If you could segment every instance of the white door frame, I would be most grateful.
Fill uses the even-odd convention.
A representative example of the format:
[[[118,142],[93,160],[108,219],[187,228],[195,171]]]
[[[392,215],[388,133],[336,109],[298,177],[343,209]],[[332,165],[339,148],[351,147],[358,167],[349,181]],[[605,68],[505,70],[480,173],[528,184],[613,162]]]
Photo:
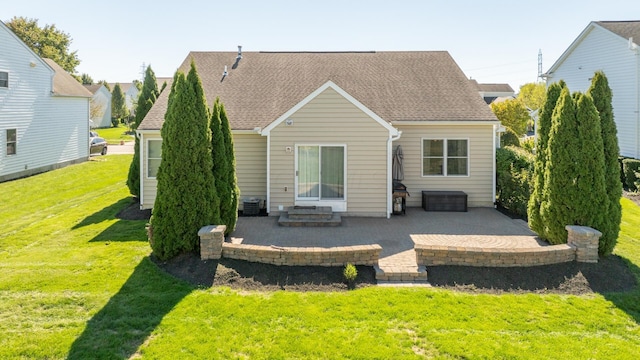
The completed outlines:
[[[340,212],[347,212],[347,145],[343,143],[338,144],[328,143],[302,143],[295,145],[294,161],[295,171],[294,176],[295,180],[294,184],[295,192],[294,200],[296,206],[331,206],[333,211]],[[316,146],[320,148],[325,147],[341,147],[344,149],[343,154],[344,158],[343,163],[344,189],[343,187],[344,199],[314,199],[300,198],[298,195],[298,178],[299,180],[298,171],[298,160],[299,148],[304,146]]]

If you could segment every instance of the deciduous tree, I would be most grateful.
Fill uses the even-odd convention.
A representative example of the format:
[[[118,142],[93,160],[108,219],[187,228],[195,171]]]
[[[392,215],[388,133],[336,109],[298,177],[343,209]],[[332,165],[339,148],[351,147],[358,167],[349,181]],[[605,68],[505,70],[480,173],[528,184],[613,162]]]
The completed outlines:
[[[521,102],[516,99],[511,99],[500,102],[495,102],[491,104],[491,108],[494,113],[503,126],[507,127],[514,131],[518,136],[522,136],[525,134],[527,123],[530,119],[529,113]]]
[[[547,89],[545,83],[541,82],[535,83],[528,83],[521,86],[517,98],[525,107],[531,110],[537,110],[542,109],[545,103],[546,93]]]
[[[45,25],[41,28],[38,24],[38,19],[34,19],[23,17],[14,17],[5,23],[18,37],[38,55],[43,58],[49,58],[53,60],[70,74],[74,74],[76,67],[81,63],[77,56],[77,51],[70,51],[69,47],[72,41],[70,35],[52,25]]]

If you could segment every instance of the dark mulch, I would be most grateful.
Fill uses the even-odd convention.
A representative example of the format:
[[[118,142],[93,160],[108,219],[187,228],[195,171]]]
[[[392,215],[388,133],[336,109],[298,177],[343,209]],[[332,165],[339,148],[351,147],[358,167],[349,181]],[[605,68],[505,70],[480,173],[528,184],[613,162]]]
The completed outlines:
[[[590,264],[574,262],[525,268],[501,268],[450,266],[428,267],[428,280],[434,287],[474,293],[533,293],[582,294],[630,291],[636,287],[636,280],[624,259],[613,255],[605,258],[601,258],[597,264]],[[287,266],[279,266],[228,259],[202,261],[197,254],[184,254],[165,262],[151,256],[157,266],[173,276],[198,287],[225,286],[240,290],[261,291],[287,290],[294,291],[348,291],[342,275],[343,267]],[[148,220],[150,216],[150,210],[140,210],[137,202],[117,214],[119,219]],[[375,272],[372,267],[358,266],[358,276],[355,286],[359,288],[375,285]],[[630,198],[640,204],[640,197],[625,193],[625,197]]]

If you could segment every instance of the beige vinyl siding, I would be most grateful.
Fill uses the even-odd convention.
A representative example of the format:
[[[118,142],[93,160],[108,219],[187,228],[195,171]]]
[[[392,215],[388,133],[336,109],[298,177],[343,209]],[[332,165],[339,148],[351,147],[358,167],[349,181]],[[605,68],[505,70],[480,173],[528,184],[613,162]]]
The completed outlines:
[[[347,215],[356,216],[386,216],[387,202],[387,148],[388,131],[382,126],[330,87],[308,103],[290,117],[293,125],[287,125],[285,120],[271,131],[270,149],[271,163],[270,174],[271,178],[270,189],[271,194],[270,215],[278,215],[278,205],[290,206],[295,204],[295,146],[300,144],[311,145],[344,145],[346,153],[346,185]],[[291,152],[286,151],[287,147],[292,148]]]
[[[264,206],[266,199],[267,175],[267,138],[257,134],[240,134],[234,133],[233,137],[235,152],[237,181],[240,189],[240,198],[239,209],[243,211],[243,205],[242,200],[253,198],[260,198],[262,201],[261,206]]]
[[[410,195],[407,199],[407,207],[421,207],[421,190],[461,190],[468,194],[468,207],[488,207],[493,206],[493,155],[495,150],[493,143],[493,125],[412,125],[410,126],[397,126],[402,132],[402,137],[393,143],[393,150],[398,144],[402,145],[404,170],[405,177],[402,183],[407,186]],[[422,176],[422,142],[423,138],[436,139],[469,139],[469,176]]]
[[[142,193],[142,197],[140,200],[141,209],[149,209],[153,208],[157,191],[157,179],[148,177],[148,140],[161,140],[160,132],[158,129],[157,133],[145,133],[141,139],[143,143],[143,149],[142,153],[143,159],[141,169]]]

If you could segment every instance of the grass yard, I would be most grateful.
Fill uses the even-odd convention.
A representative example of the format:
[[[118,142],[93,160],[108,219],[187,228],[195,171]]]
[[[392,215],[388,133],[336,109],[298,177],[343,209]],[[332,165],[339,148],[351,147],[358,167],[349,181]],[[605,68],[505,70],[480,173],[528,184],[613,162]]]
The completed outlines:
[[[128,129],[125,125],[121,125],[115,129],[114,127],[106,128],[95,129],[96,132],[107,141],[108,144],[118,144],[122,141],[134,141],[135,139],[133,135],[127,134]]]
[[[640,352],[640,288],[628,293],[611,293],[582,296],[525,294],[479,295],[424,288],[368,288],[338,293],[242,292],[220,287],[194,288],[163,273],[149,259],[150,250],[142,221],[119,220],[114,216],[131,202],[125,183],[131,156],[109,155],[81,164],[0,185],[0,359],[112,359],[142,358],[157,359],[312,359],[527,358],[560,359],[635,359]],[[640,278],[640,207],[624,198],[622,231],[616,253],[627,260],[636,277]]]

